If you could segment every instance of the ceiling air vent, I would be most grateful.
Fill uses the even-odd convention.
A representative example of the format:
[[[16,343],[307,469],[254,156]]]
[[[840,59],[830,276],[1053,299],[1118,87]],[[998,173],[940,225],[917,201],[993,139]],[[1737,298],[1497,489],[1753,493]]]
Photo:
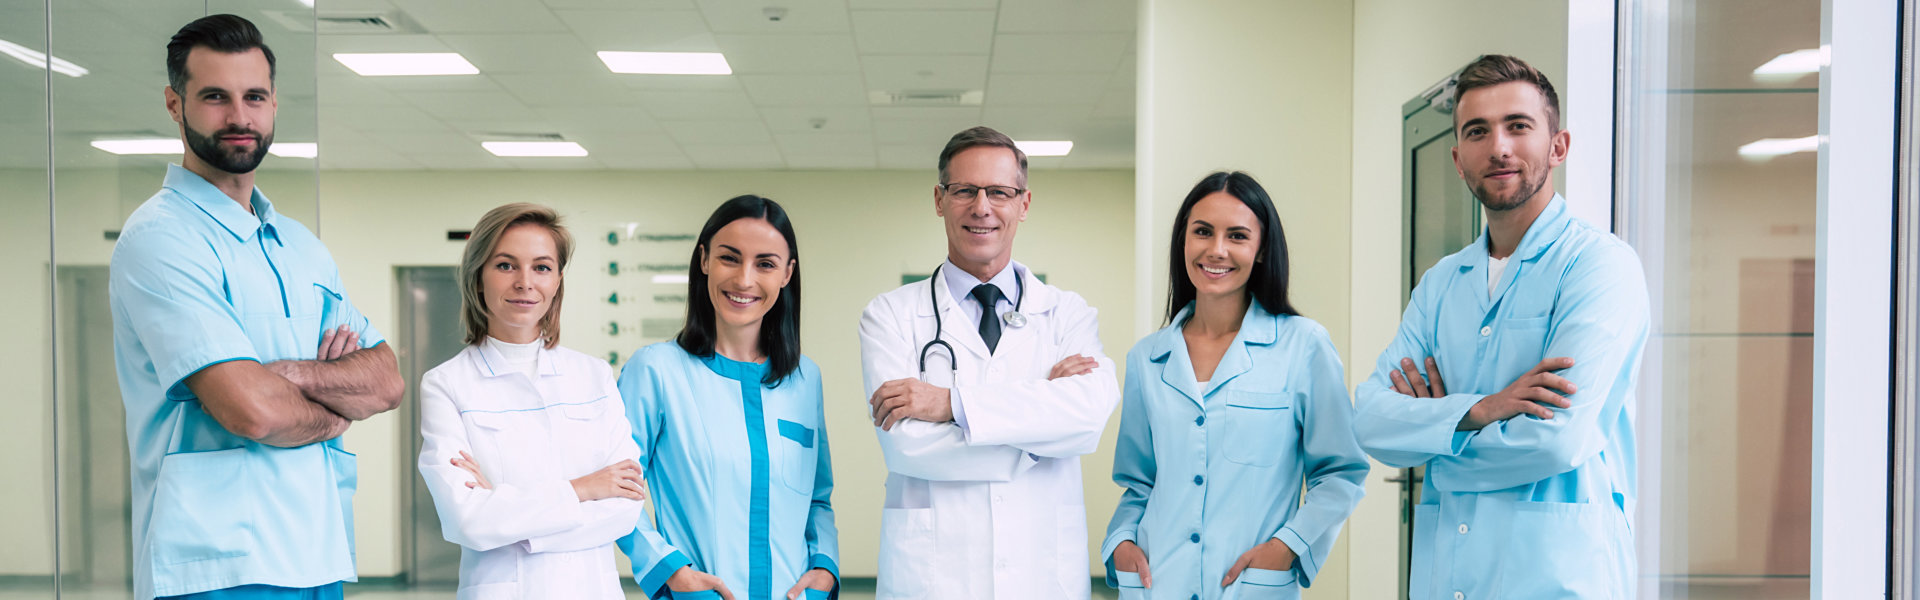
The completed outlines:
[[[424,33],[423,29],[400,12],[329,12],[315,16],[318,33],[328,35],[370,35]]]
[[[976,106],[982,104],[984,97],[984,92],[980,90],[877,90],[870,92],[870,104],[875,105],[902,106]]]

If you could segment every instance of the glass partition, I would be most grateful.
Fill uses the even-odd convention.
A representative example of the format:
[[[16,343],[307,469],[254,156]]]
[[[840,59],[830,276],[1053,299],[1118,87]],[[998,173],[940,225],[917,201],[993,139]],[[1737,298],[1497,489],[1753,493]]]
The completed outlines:
[[[1769,0],[1763,7],[1748,3],[1699,0],[1643,0],[1624,3],[1621,138],[1620,228],[1644,259],[1654,303],[1656,336],[1643,363],[1640,528],[1644,598],[1804,598],[1809,596],[1812,446],[1814,233],[1821,4],[1818,0]]]
[[[44,0],[0,0],[0,212],[0,245],[10,259],[0,270],[10,289],[17,334],[0,351],[0,375],[8,384],[10,416],[0,423],[0,479],[10,482],[0,488],[0,513],[10,517],[0,521],[0,592],[33,598],[54,596],[55,507],[53,462],[54,452],[53,367],[46,349],[53,344],[50,225],[47,95],[49,78],[72,79],[79,72],[63,66],[56,73],[48,70],[47,6]]]

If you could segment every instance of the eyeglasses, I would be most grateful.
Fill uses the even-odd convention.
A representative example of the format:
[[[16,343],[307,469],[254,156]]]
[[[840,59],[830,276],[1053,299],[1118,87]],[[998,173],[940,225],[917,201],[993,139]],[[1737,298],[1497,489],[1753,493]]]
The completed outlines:
[[[991,202],[997,204],[1003,204],[1011,201],[1028,190],[1009,186],[988,186],[982,187],[961,183],[951,183],[936,186],[948,196],[963,201],[972,201],[984,192],[986,198]]]

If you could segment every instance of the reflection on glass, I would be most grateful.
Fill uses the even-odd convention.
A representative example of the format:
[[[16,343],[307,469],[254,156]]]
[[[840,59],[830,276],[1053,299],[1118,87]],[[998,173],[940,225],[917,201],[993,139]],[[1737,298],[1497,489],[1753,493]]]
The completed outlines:
[[[1631,18],[1622,27],[1631,78],[1624,87],[1624,229],[1643,257],[1656,303],[1658,338],[1644,364],[1641,530],[1643,595],[1664,598],[1806,598],[1809,593],[1813,281],[1816,156],[1810,138],[1817,130],[1819,37],[1820,1],[1772,0],[1762,3],[1692,0],[1649,0],[1632,3]]]
[[[46,350],[54,339],[48,317],[52,308],[49,286],[48,147],[45,121],[48,77],[68,79],[69,75],[48,72],[45,4],[40,0],[0,0],[0,212],[0,245],[8,259],[0,271],[12,293],[14,334],[0,352],[0,381],[7,381],[9,417],[0,423],[0,478],[9,483],[0,487],[0,527],[0,590],[18,591],[23,598],[51,597],[54,592],[54,474],[50,468],[54,456],[53,369]]]

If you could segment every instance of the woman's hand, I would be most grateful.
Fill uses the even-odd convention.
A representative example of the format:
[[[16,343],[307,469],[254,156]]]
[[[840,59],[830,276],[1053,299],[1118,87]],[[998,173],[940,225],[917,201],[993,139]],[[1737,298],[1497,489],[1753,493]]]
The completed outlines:
[[[471,489],[492,489],[491,484],[481,470],[479,466],[466,451],[462,450],[459,457],[451,459],[450,463],[455,466],[467,470],[476,480],[467,482],[466,486]]]
[[[642,501],[648,499],[648,491],[640,467],[636,461],[627,458],[585,476],[572,480],[571,484],[579,501],[583,502],[616,497]]]
[[[715,591],[725,600],[734,600],[734,597],[720,578],[688,567],[681,567],[667,580],[666,585],[671,591],[681,593],[703,591]]]
[[[1151,578],[1148,562],[1143,550],[1130,540],[1121,542],[1114,550],[1112,558],[1115,570],[1139,574],[1143,588],[1151,588]]]
[[[1279,540],[1270,538],[1265,542],[1254,547],[1241,555],[1231,567],[1221,585],[1225,587],[1233,583],[1245,568],[1249,567],[1266,570],[1285,571],[1292,569],[1297,557],[1289,546]]]
[[[798,600],[803,597],[804,589],[811,589],[824,592],[831,592],[836,584],[834,576],[825,569],[815,568],[803,574],[799,580],[787,593],[785,597],[791,600]]]

